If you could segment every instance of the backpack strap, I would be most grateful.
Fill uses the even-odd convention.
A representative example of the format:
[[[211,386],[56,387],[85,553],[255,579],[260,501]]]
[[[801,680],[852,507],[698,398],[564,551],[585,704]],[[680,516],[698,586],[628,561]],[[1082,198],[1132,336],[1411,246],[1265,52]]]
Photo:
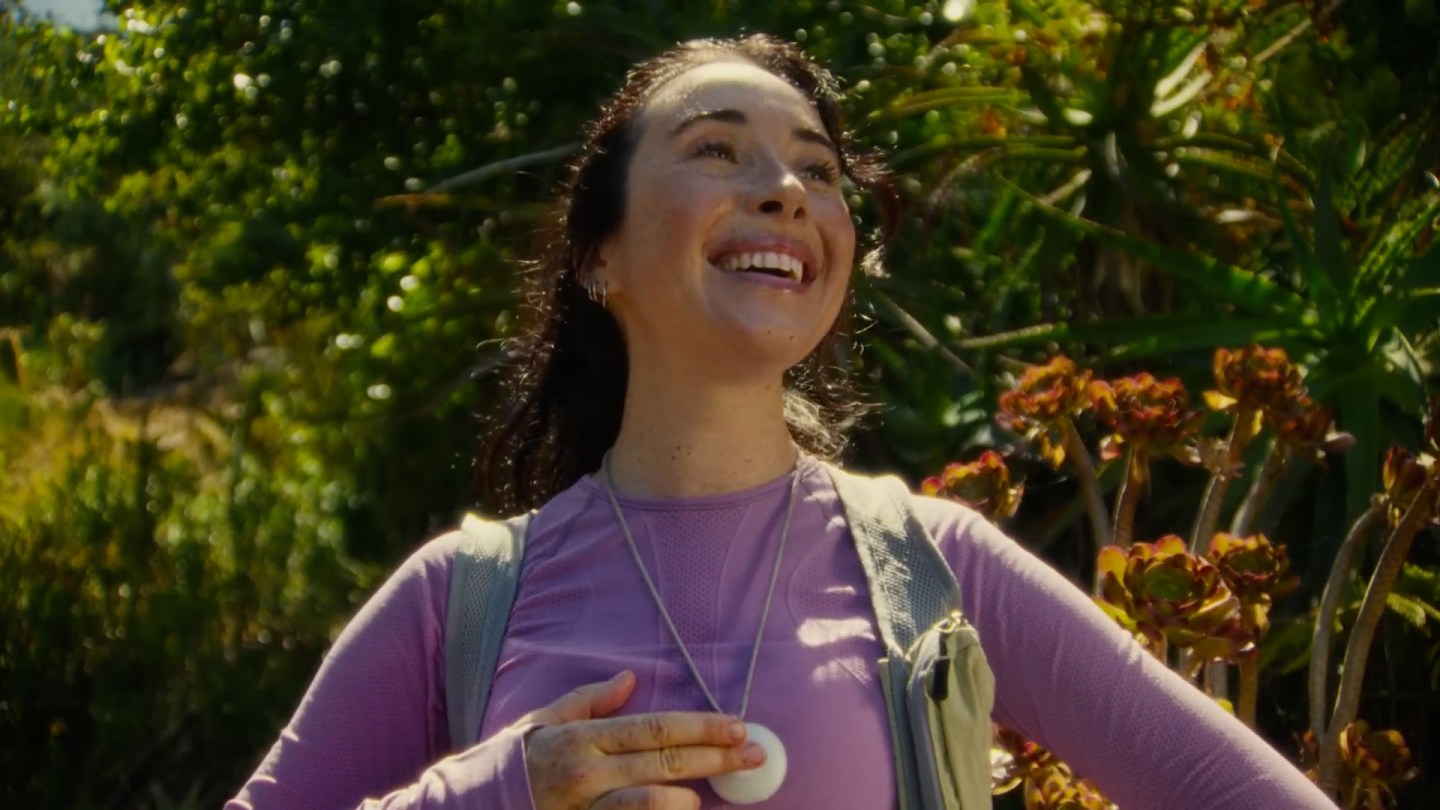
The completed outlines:
[[[473,514],[465,514],[459,532],[461,536],[451,570],[445,633],[445,694],[452,750],[463,751],[478,742],[479,732],[516,590],[531,512],[503,521],[485,520]]]
[[[860,476],[826,464],[840,500],[868,582],[881,638],[890,657],[904,658],[919,635],[960,608],[960,590],[954,574],[910,506],[910,490],[895,476],[873,477]]]
[[[930,730],[925,708],[913,696],[912,650],[918,638],[960,611],[960,590],[954,574],[911,507],[909,488],[895,476],[875,477],[860,476],[827,464],[869,586],[871,599],[886,656],[878,661],[878,672],[889,719],[899,810],[914,810],[943,806],[937,776],[936,752],[931,745],[917,746],[916,739],[929,740]],[[989,807],[988,782],[982,794],[965,805],[966,809]],[[983,753],[988,769],[988,748]],[[980,752],[966,752],[972,758]]]

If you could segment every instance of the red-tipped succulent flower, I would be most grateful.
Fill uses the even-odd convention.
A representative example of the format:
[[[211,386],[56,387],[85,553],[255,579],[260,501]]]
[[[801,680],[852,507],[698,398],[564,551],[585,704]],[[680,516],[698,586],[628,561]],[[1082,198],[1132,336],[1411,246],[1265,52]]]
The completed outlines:
[[[1431,479],[1440,474],[1440,465],[1434,457],[1424,453],[1415,456],[1402,446],[1396,445],[1388,449],[1382,469],[1382,479],[1388,519],[1392,527],[1397,526],[1417,497],[1428,493],[1427,497],[1436,500],[1436,489]],[[1429,509],[1431,518],[1435,516],[1440,503],[1428,503],[1421,506]]]
[[[1356,721],[1342,730],[1339,736],[1339,745],[1341,757],[1355,783],[1352,795],[1358,795],[1363,803],[1351,806],[1382,807],[1382,796],[1393,800],[1392,787],[1415,778],[1419,770],[1412,765],[1412,753],[1401,734],[1394,730],[1371,731],[1366,721]]]
[[[1038,775],[1025,781],[1025,807],[1037,810],[1115,810],[1116,806],[1107,799],[1093,783],[1077,775],[1066,764],[1057,761]]]
[[[986,450],[977,460],[967,463],[953,463],[946,466],[941,475],[925,479],[922,483],[922,492],[926,495],[949,498],[968,505],[992,520],[1004,519],[1013,516],[1018,508],[1023,491],[1023,484],[1012,485],[1008,469],[1002,456],[993,450]]]
[[[1088,391],[1092,372],[1079,370],[1073,360],[1058,355],[1045,364],[1029,368],[1021,377],[1016,387],[1000,396],[998,420],[1001,425],[1035,443],[1042,457],[1057,470],[1065,460],[1063,422],[1076,416],[1090,406]]]
[[[1206,401],[1215,411],[1227,411],[1244,408],[1262,412],[1283,412],[1304,395],[1304,388],[1300,371],[1290,360],[1283,349],[1252,345],[1238,350],[1217,349],[1213,359],[1213,369],[1217,389],[1205,392]]]
[[[1200,459],[1194,438],[1203,420],[1203,414],[1190,408],[1188,393],[1178,378],[1159,380],[1146,371],[1138,374],[1109,382],[1097,381],[1090,384],[1090,395],[1098,416],[1113,432],[1101,442],[1101,454],[1104,459],[1117,458],[1126,444],[1149,455],[1168,455],[1187,463],[1198,464]]]

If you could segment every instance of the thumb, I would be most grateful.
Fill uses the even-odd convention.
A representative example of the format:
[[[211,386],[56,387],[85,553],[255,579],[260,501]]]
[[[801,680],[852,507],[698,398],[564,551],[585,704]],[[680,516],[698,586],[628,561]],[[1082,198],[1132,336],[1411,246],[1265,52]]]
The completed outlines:
[[[604,717],[618,710],[627,700],[635,686],[635,675],[627,669],[607,681],[588,684],[578,687],[548,706],[534,712],[528,718],[529,722],[547,725],[554,725]]]

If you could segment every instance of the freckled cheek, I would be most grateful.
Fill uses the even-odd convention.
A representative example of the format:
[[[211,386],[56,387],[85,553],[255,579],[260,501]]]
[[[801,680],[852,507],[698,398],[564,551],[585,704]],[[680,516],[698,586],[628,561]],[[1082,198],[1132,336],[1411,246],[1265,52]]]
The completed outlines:
[[[817,207],[817,219],[827,244],[827,258],[842,275],[846,275],[853,266],[855,260],[856,242],[856,231],[848,209],[842,202],[837,200]]]
[[[666,260],[664,264],[672,264],[678,259],[689,259],[701,253],[711,226],[723,204],[723,200],[702,184],[677,182],[665,184],[647,200],[643,210],[637,210],[638,237],[642,240],[636,247]]]

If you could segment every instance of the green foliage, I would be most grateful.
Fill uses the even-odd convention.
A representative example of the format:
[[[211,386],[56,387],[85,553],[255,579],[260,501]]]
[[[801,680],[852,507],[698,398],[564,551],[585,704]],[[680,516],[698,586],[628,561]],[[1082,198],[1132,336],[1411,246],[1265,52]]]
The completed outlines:
[[[1347,3],[1330,19],[1299,3],[1039,0],[993,3],[850,2],[707,3],[211,0],[110,1],[117,31],[71,32],[23,15],[13,0],[0,2],[0,695],[0,803],[33,806],[214,806],[252,767],[292,708],[326,644],[385,570],[469,503],[475,411],[490,407],[496,341],[514,328],[516,272],[544,222],[565,147],[630,64],[680,39],[761,30],[795,38],[843,77],[858,137],[890,153],[907,213],[885,278],[859,281],[857,295],[871,321],[857,365],[883,406],[883,423],[857,437],[863,461],[914,473],[937,468],[964,447],[1005,443],[991,427],[994,397],[1022,356],[1063,344],[1116,363],[1172,357],[1183,371],[1193,351],[1257,338],[1302,355],[1348,428],[1375,457],[1388,431],[1412,431],[1417,391],[1434,380],[1440,254],[1434,246],[1436,142],[1427,112],[1440,107],[1440,74],[1432,54],[1440,19],[1424,2]],[[1024,539],[1048,544],[1082,511],[1064,483],[1028,490],[1052,505]],[[517,159],[524,165],[430,195],[420,193],[470,170]],[[1396,587],[1401,611],[1437,602],[1409,578]],[[1375,470],[1356,463],[1351,495]]]

